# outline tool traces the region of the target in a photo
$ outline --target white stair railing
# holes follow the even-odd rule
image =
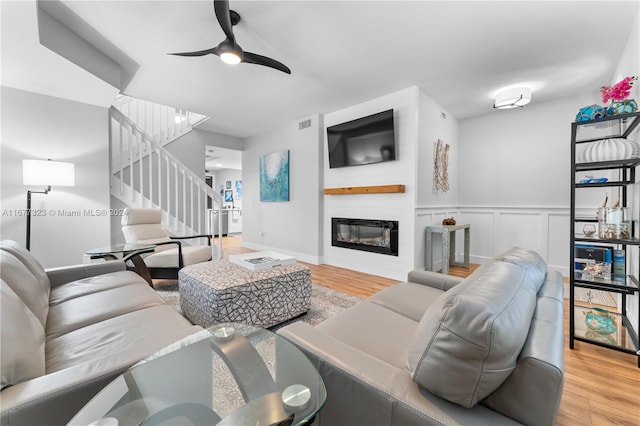
[[[209,117],[205,115],[169,106],[159,104],[144,100],[138,99],[123,95],[119,95],[116,99],[113,105],[155,141],[163,146],[188,132],[194,127],[206,121]]]
[[[130,119],[112,105],[110,109],[111,179],[111,194],[127,205],[134,207],[147,207],[160,208],[163,212],[163,224],[175,235],[213,234],[213,223],[211,218],[214,211],[218,211],[218,230],[222,231],[222,214],[223,198],[174,156],[155,141]],[[217,258],[223,258],[222,238],[218,238],[219,244]]]

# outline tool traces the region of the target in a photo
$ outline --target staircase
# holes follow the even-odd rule
[[[149,101],[138,99],[123,95],[118,95],[113,104],[117,109],[134,123],[153,140],[163,146],[182,136],[190,131],[194,127],[206,121],[210,117],[204,115],[169,106],[154,103]]]
[[[223,198],[173,155],[162,146],[187,133],[196,125],[204,121],[209,117],[123,96],[118,98],[109,111],[111,182],[111,195],[130,207],[160,208],[163,213],[163,224],[169,232],[175,235],[189,235],[212,234],[214,218],[217,212],[218,230],[222,229],[222,215],[220,211],[223,204]],[[222,238],[218,238],[218,247],[214,252],[214,258],[223,258]]]

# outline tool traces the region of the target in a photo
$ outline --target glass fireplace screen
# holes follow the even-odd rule
[[[332,218],[332,245],[345,248],[398,256],[398,221],[337,218]]]

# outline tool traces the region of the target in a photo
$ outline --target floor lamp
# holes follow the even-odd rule
[[[47,186],[43,191],[27,191],[26,232],[26,248],[30,251],[31,225],[31,198],[32,194],[48,194],[52,185],[61,186],[74,186],[75,182],[74,163],[60,162],[48,160],[23,160],[23,184],[27,186],[37,185],[38,186]]]

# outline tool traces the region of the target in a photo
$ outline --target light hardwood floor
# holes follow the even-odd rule
[[[561,402],[557,424],[561,426],[588,425],[640,425],[640,370],[637,366],[637,357],[576,341],[574,350],[569,349],[568,340],[568,303],[565,299],[565,379],[563,397]],[[349,270],[328,265],[318,265],[306,264],[311,270],[313,283],[363,298],[367,297],[395,283],[395,280]],[[250,252],[251,250],[241,247],[242,237],[226,237],[223,242],[225,255]],[[472,265],[470,270],[452,267],[449,274],[465,277],[479,265]]]

